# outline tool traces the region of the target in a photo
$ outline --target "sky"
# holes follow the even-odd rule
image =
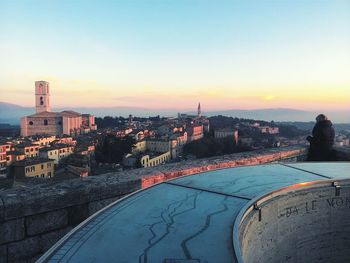
[[[273,0],[238,0],[101,0],[97,1],[59,0],[30,1],[22,0],[0,0],[0,101],[27,106],[34,106],[34,81],[39,80],[49,81],[51,88],[51,102],[54,107],[75,106],[79,107],[86,106],[93,107],[130,106],[156,109],[160,108],[195,109],[199,100],[204,110],[233,109],[286,108],[309,110],[350,110],[350,0],[340,0]]]

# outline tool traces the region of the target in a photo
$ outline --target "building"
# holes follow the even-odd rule
[[[203,118],[203,116],[200,120],[200,122],[203,126],[203,128],[204,132],[209,133],[210,131],[210,123],[209,119]]]
[[[144,136],[144,131],[142,130],[136,130],[132,132],[127,135],[129,136],[136,140],[137,141],[144,139],[145,135]]]
[[[177,157],[178,142],[175,138],[171,139],[152,138],[150,139],[139,141],[134,144],[131,152],[124,157],[123,161],[123,165],[131,167],[136,165],[136,164],[139,159],[142,167],[146,167],[157,166]]]
[[[160,153],[170,152],[171,156],[171,160],[172,159],[176,158],[177,154],[176,150],[177,148],[177,140],[175,139],[147,139],[146,142],[146,150],[151,152]]]
[[[177,146],[182,146],[186,144],[188,140],[187,132],[179,132],[181,133],[176,133],[171,136],[171,138],[176,140],[177,142]]]
[[[88,177],[89,175],[89,170],[85,168],[81,167],[71,166],[73,165],[67,165],[65,168],[65,172],[72,175],[70,176],[73,177]]]
[[[165,152],[170,151],[173,146],[175,147],[175,145],[173,145],[171,140],[165,139],[148,139],[146,145],[146,149],[153,152]]]
[[[61,144],[76,145],[77,143],[77,141],[70,136],[65,135],[61,137],[56,137],[56,140],[54,141],[55,145],[56,143]]]
[[[14,150],[14,142],[11,140],[4,140],[0,142],[1,147],[2,146],[5,146],[6,152]]]
[[[166,134],[170,133],[171,129],[170,125],[166,124],[164,125],[162,125],[158,127],[157,128],[156,130],[157,134]]]
[[[258,127],[258,128],[261,134],[269,134],[274,135],[279,134],[279,128],[277,127],[262,126]]]
[[[0,178],[2,177],[6,177],[7,171],[7,159],[6,148],[6,144],[1,144],[0,147]]]
[[[57,164],[61,161],[60,160],[72,154],[74,150],[74,146],[70,145],[60,144],[54,144],[56,145],[50,147],[46,147],[39,149],[39,156],[43,158],[54,160],[54,163]]]
[[[350,141],[349,138],[345,137],[347,136],[341,135],[337,135],[339,136],[336,136],[335,140],[334,145],[340,147],[348,147],[350,145]]]
[[[13,163],[17,161],[20,161],[25,159],[26,157],[27,156],[23,153],[19,151],[13,150],[15,151],[8,151],[6,154],[6,159],[8,168],[12,163]]]
[[[94,121],[94,116],[89,114],[81,114],[73,111],[51,112],[50,97],[50,90],[49,83],[45,81],[35,81],[35,97],[36,105],[35,103],[36,113],[31,115],[27,116],[21,118],[21,135],[24,136],[40,135],[44,134],[51,135],[63,135],[61,134],[76,135],[81,134],[91,130],[96,130],[97,128]]]
[[[131,154],[136,155],[140,153],[142,153],[146,151],[147,149],[147,141],[145,140],[141,140],[143,141],[139,141],[134,144],[132,150]]]
[[[27,159],[20,161],[14,162],[11,167],[11,174],[16,178],[28,178],[28,177],[32,178],[36,177],[37,178],[52,178],[54,175],[54,161],[52,160],[41,158],[36,158],[34,159]]]
[[[36,136],[32,136],[32,143],[40,146],[41,147],[49,146],[51,144],[56,140],[56,136],[54,135],[34,135]]]
[[[203,125],[201,124],[193,124],[195,125],[190,125],[186,127],[188,139],[188,142],[194,141],[203,138]]]
[[[242,137],[239,137],[239,143],[245,145],[250,146],[254,143],[254,139],[251,137],[246,136]]]
[[[21,143],[14,146],[16,150],[24,154],[25,154],[26,158],[34,158],[39,156],[39,146],[35,144],[29,143]]]
[[[90,156],[94,154],[96,147],[94,143],[92,142],[85,142],[83,143],[82,143],[78,146],[75,149],[75,153],[80,154],[78,155],[83,155]]]
[[[214,137],[217,138],[223,138],[230,137],[234,138],[235,143],[237,144],[238,142],[238,130],[231,129],[227,128],[222,128],[224,129],[216,129],[214,132]]]
[[[170,151],[157,155],[151,155],[147,154],[141,157],[140,162],[141,166],[144,167],[150,167],[157,166],[161,164],[163,164],[167,162],[171,159],[171,155]]]

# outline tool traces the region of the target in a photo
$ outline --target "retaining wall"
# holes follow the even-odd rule
[[[298,263],[302,262],[317,263],[346,263],[350,262],[350,224],[349,220],[350,212],[350,180],[339,180],[337,189],[331,182],[325,182],[318,184],[309,186],[301,186],[300,189],[291,189],[279,194],[273,194],[258,205],[258,209],[254,208],[249,211],[241,222],[239,233],[240,246],[242,258],[242,262],[251,263],[259,263],[263,262],[276,263],[282,262],[289,263]]]
[[[0,191],[0,262],[33,262],[69,231],[75,226],[100,209],[112,202],[135,191],[172,178],[217,169],[246,165],[254,165],[289,159],[294,161],[300,158],[304,159],[307,149],[303,147],[287,147],[266,150],[242,153],[191,161],[162,165],[157,167],[138,169],[78,179],[73,179],[57,183],[46,183],[38,185],[26,185],[16,186],[8,190]]]

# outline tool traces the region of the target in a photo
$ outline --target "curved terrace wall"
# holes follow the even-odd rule
[[[111,173],[99,176],[68,180],[60,183],[49,183],[37,185],[21,185],[8,190],[0,191],[0,256],[1,262],[33,262],[63,236],[75,226],[97,211],[112,202],[135,191],[178,176],[188,175],[210,170],[246,165],[255,165],[288,159],[295,160],[305,158],[306,148],[300,147],[287,147],[235,154],[198,160],[169,164],[150,168],[138,169],[116,173]]]
[[[240,261],[246,263],[257,263],[266,262],[273,263],[282,262],[335,263],[350,262],[350,180],[338,180],[336,185],[331,181],[319,183],[308,183],[290,187],[264,197],[249,206],[247,210],[236,223],[239,229],[236,233],[238,237],[240,251],[236,253],[241,256]]]

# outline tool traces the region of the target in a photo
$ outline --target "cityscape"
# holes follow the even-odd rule
[[[1,152],[1,176],[5,185],[19,184],[33,178],[62,180],[102,174],[110,172],[156,166],[171,162],[180,162],[185,160],[264,149],[296,145],[307,145],[306,137],[311,133],[310,123],[303,123],[306,127],[300,128],[288,123],[227,117],[222,115],[210,117],[203,116],[200,101],[197,106],[197,114],[192,115],[179,112],[177,117],[165,117],[157,116],[146,118],[129,115],[128,118],[107,116],[103,118],[96,118],[90,114],[83,114],[73,111],[51,112],[51,88],[48,81],[35,81],[33,92],[35,99],[35,114],[21,117],[20,135],[15,127],[2,129]],[[350,125],[343,124],[337,132],[335,140],[335,146],[342,147],[350,147]],[[16,133],[18,136],[9,136]]]
[[[281,262],[350,262],[349,219],[350,197],[350,33],[350,2],[345,0],[305,1],[232,1],[188,0],[82,1],[0,0],[0,262],[161,262],[165,263],[198,262],[276,263]]]

